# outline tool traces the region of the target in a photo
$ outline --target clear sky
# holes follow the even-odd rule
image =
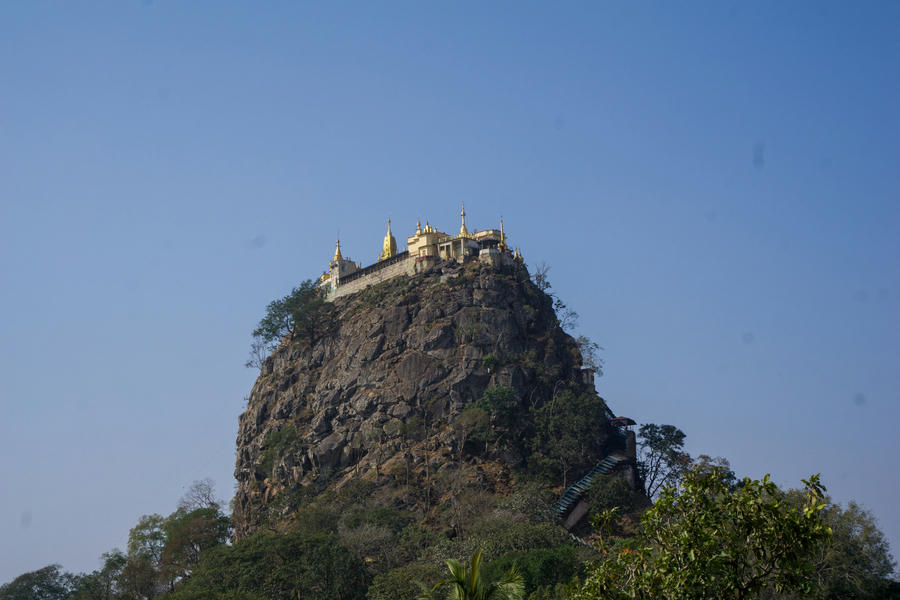
[[[582,316],[577,330],[603,346],[606,371],[597,388],[619,415],[682,427],[691,452],[727,457],[739,475],[771,475],[786,487],[817,471],[837,501],[856,500],[872,510],[900,554],[900,440],[900,4],[895,2],[479,3],[110,2],[6,2],[0,8],[0,582],[55,561],[75,571],[97,569],[101,552],[125,545],[128,531],[143,513],[169,513],[191,481],[211,476],[226,499],[232,495],[236,423],[256,374],[244,367],[252,329],[269,301],[325,269],[339,231],[344,254],[366,265],[378,256],[388,216],[399,239],[412,232],[417,218],[452,231],[464,199],[470,228],[496,227],[500,217],[529,264],[548,263],[555,292]]]

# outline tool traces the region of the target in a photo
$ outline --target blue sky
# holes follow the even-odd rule
[[[726,456],[740,475],[773,477],[787,487],[818,471],[837,502],[855,499],[874,512],[896,551],[900,544],[897,423],[900,419],[900,111],[900,6],[895,3],[420,3],[87,3],[7,2],[0,5],[0,442],[0,582],[55,561],[70,570],[92,570],[102,552],[125,545],[128,530],[143,513],[169,513],[191,481],[211,476],[224,499],[231,497],[236,423],[256,374],[243,368],[252,330],[267,302],[324,269],[339,231],[345,255],[365,264],[377,258],[388,216],[399,238],[411,232],[417,218],[452,230],[464,199],[471,228],[495,226],[501,217],[529,264],[547,263],[555,292],[582,316],[577,331],[601,344],[607,369],[597,388],[618,414],[683,428],[690,452]]]

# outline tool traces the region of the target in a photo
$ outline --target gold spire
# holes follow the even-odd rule
[[[343,260],[342,254],[341,254],[339,238],[338,237],[336,244],[336,248],[334,256],[332,262],[337,262]]]
[[[388,221],[388,229],[383,244],[383,251],[378,261],[393,257],[397,252],[397,245],[396,240],[392,234],[391,229],[391,223],[389,218]]]
[[[503,224],[503,220],[501,216],[500,221],[500,248],[502,249],[506,249],[506,241]]]
[[[421,228],[420,220],[417,219],[416,232],[416,234],[420,234],[422,233]]]
[[[461,217],[462,223],[461,221],[461,226],[459,236],[468,236],[468,231],[466,227],[465,219],[466,215],[464,205],[464,201],[462,204]]]

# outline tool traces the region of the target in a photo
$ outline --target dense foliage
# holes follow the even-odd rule
[[[461,511],[463,522],[455,529],[453,511],[434,510],[429,516],[389,505],[370,483],[354,482],[341,489],[305,498],[279,532],[265,531],[228,545],[229,523],[204,484],[196,484],[171,516],[145,515],[130,532],[127,552],[112,551],[101,556],[102,568],[88,574],[72,575],[53,565],[20,576],[0,588],[0,600],[138,600],[154,598],[177,600],[331,598],[354,600],[415,600],[426,587],[436,598],[517,598],[541,600],[758,598],[772,600],[860,598],[870,600],[896,596],[897,584],[888,579],[894,567],[886,542],[870,514],[853,503],[843,507],[829,505],[815,476],[802,491],[781,491],[767,478],[734,483],[732,473],[711,464],[727,461],[707,458],[685,475],[679,488],[665,487],[653,507],[645,511],[636,530],[615,526],[625,515],[642,507],[646,499],[631,488],[625,476],[605,477],[588,495],[598,529],[579,533],[591,537],[599,551],[575,544],[559,524],[543,520],[546,506],[555,497],[538,478],[530,483],[523,472],[509,497],[479,495]]]
[[[292,600],[299,597],[311,600],[364,600],[369,578],[365,563],[339,544],[335,535],[294,532],[280,535],[261,533],[230,546],[222,545],[204,554],[200,566],[178,591],[168,596],[173,600],[188,600],[223,597],[228,593],[238,597],[257,597],[275,600]]]
[[[437,600],[440,591],[444,588],[449,588],[449,592],[445,597],[454,600],[521,600],[525,592],[525,585],[524,580],[514,565],[495,579],[488,577],[482,568],[482,552],[479,548],[474,554],[466,565],[455,559],[450,559],[446,562],[451,575],[447,579],[443,580],[430,589],[424,589],[418,600]]]
[[[328,329],[330,322],[329,317],[333,308],[331,304],[325,302],[323,294],[314,281],[306,280],[284,297],[270,302],[262,319],[252,333],[253,338],[250,355],[246,367],[261,367],[263,359],[275,349],[285,336],[299,337],[311,341]]]
[[[900,586],[888,579],[896,566],[890,553],[888,545],[872,514],[851,501],[845,508],[831,503],[822,512],[821,517],[832,532],[830,543],[820,545],[813,554],[813,593],[808,596],[820,600],[851,598],[858,600],[875,600],[881,598],[900,597]],[[790,491],[786,501],[800,506],[804,499],[799,491]],[[800,599],[800,594],[785,594],[774,597],[789,599]]]
[[[592,568],[584,585],[575,598],[579,600],[612,599],[691,599],[756,598],[764,591],[809,593],[813,586],[813,555],[832,533],[821,514],[827,505],[817,475],[805,483],[804,500],[798,507],[786,501],[786,495],[767,476],[761,481],[745,480],[738,489],[729,488],[716,469],[708,473],[694,471],[685,475],[681,489],[665,488],[654,506],[645,512],[634,548],[625,548]]]

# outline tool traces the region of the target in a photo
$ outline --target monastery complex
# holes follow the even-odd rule
[[[424,227],[417,221],[415,233],[407,238],[407,249],[399,253],[396,240],[392,233],[390,219],[382,250],[376,262],[366,267],[342,256],[339,239],[328,270],[320,276],[318,285],[325,291],[327,300],[332,300],[361,290],[371,285],[402,275],[410,276],[427,271],[441,261],[455,260],[459,263],[474,259],[493,266],[521,261],[519,250],[511,251],[508,247],[502,221],[499,228],[470,232],[467,228],[464,204],[461,211],[461,226],[458,234],[449,234],[439,231],[426,222]]]

